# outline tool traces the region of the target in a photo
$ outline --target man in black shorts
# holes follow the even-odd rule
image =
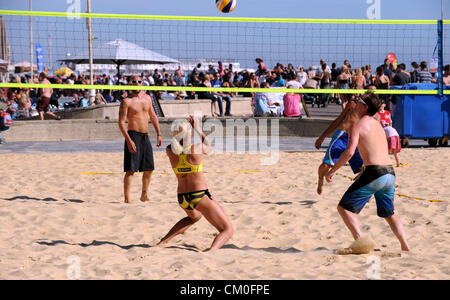
[[[148,135],[148,124],[150,119],[157,134],[157,147],[161,147],[162,139],[158,119],[153,109],[151,97],[144,92],[136,90],[131,92],[130,97],[123,100],[120,105],[119,114],[119,127],[121,132],[125,139],[124,152],[124,170],[125,174],[124,181],[124,193],[125,203],[130,203],[130,191],[132,179],[135,172],[143,172],[141,201],[149,201],[148,190],[152,173],[154,169],[154,164],[152,148]],[[141,86],[144,82],[137,76],[132,77],[131,85]],[[126,124],[128,120],[128,129]]]

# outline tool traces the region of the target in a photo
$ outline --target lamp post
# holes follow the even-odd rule
[[[31,82],[33,82],[34,71],[33,70],[33,37],[32,20],[32,16],[29,16],[29,22],[30,40],[30,68]],[[29,0],[29,10],[32,11],[32,0]]]
[[[93,59],[92,40],[93,40],[92,33],[92,24],[91,19],[89,16],[87,19],[88,32],[89,52],[89,59],[90,79],[90,85],[93,85],[94,80],[93,67]],[[89,95],[89,99],[91,104],[94,100],[95,96],[95,90],[91,89]],[[90,15],[91,11],[91,0],[87,0],[87,11]]]

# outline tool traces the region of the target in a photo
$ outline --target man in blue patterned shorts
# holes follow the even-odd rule
[[[359,239],[361,236],[360,226],[356,215],[359,213],[372,196],[375,196],[377,208],[377,215],[385,219],[393,232],[398,239],[401,245],[401,250],[406,251],[410,250],[406,237],[406,234],[401,221],[394,213],[395,175],[388,152],[387,140],[384,131],[379,122],[379,121],[372,117],[378,112],[381,102],[377,95],[373,94],[363,98],[359,96],[355,109],[360,119],[349,129],[349,139],[347,147],[333,167],[325,176],[326,182],[331,182],[337,170],[350,160],[358,147],[365,167],[361,175],[347,190],[340,201],[338,207],[338,211],[347,227],[352,234],[355,240]]]

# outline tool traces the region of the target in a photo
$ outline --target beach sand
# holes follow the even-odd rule
[[[427,200],[441,200],[445,202],[432,202],[396,196],[396,212],[403,221],[412,251],[408,253],[401,252],[399,243],[384,220],[376,216],[376,204],[372,199],[359,216],[363,232],[372,236],[376,243],[374,251],[363,255],[336,255],[334,251],[348,246],[354,241],[335,210],[340,198],[352,182],[345,176],[354,177],[348,166],[343,167],[332,183],[325,184],[323,196],[316,195],[317,169],[324,154],[320,152],[280,153],[279,162],[271,167],[261,165],[262,154],[219,154],[205,157],[204,168],[209,189],[230,217],[236,233],[221,250],[213,252],[201,252],[209,247],[216,233],[215,229],[203,218],[184,234],[176,237],[168,245],[161,247],[154,246],[179,219],[185,216],[176,199],[176,181],[164,152],[155,153],[156,170],[152,178],[150,189],[151,202],[143,203],[139,201],[142,174],[135,174],[132,191],[133,203],[128,205],[123,203],[122,178],[122,153],[6,154],[1,156],[2,191],[0,197],[0,279],[191,279],[256,279],[450,279],[450,223],[449,216],[450,186],[448,164],[450,160],[450,149],[431,149],[403,149],[400,155],[401,161],[409,164],[395,169],[397,175],[398,193]],[[110,173],[106,174],[83,174],[79,173]],[[236,171],[259,171],[246,173]]]

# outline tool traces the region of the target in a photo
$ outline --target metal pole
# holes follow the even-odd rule
[[[92,27],[91,18],[87,18],[88,30],[89,50],[89,59],[90,79],[90,85],[93,85],[94,81],[93,66],[93,62],[92,37]],[[93,104],[95,97],[95,90],[91,89],[89,95],[89,102]],[[87,0],[87,12],[91,14],[91,0]]]
[[[441,19],[442,20],[438,20],[438,84],[439,96],[443,98],[443,20]]]
[[[88,29],[89,49],[89,59],[90,77],[90,85],[93,85],[93,59],[92,40],[92,27],[91,18],[89,18],[87,19],[88,23]],[[91,13],[91,0],[87,0],[88,13]]]
[[[52,59],[53,59],[52,56],[52,38],[51,33],[48,37],[48,41],[49,53],[50,62],[49,63],[49,70],[53,70]]]
[[[34,71],[33,70],[33,37],[32,20],[32,16],[29,16],[29,20],[30,40],[30,68],[31,82],[33,82]],[[29,0],[29,10],[32,11],[32,0]]]

